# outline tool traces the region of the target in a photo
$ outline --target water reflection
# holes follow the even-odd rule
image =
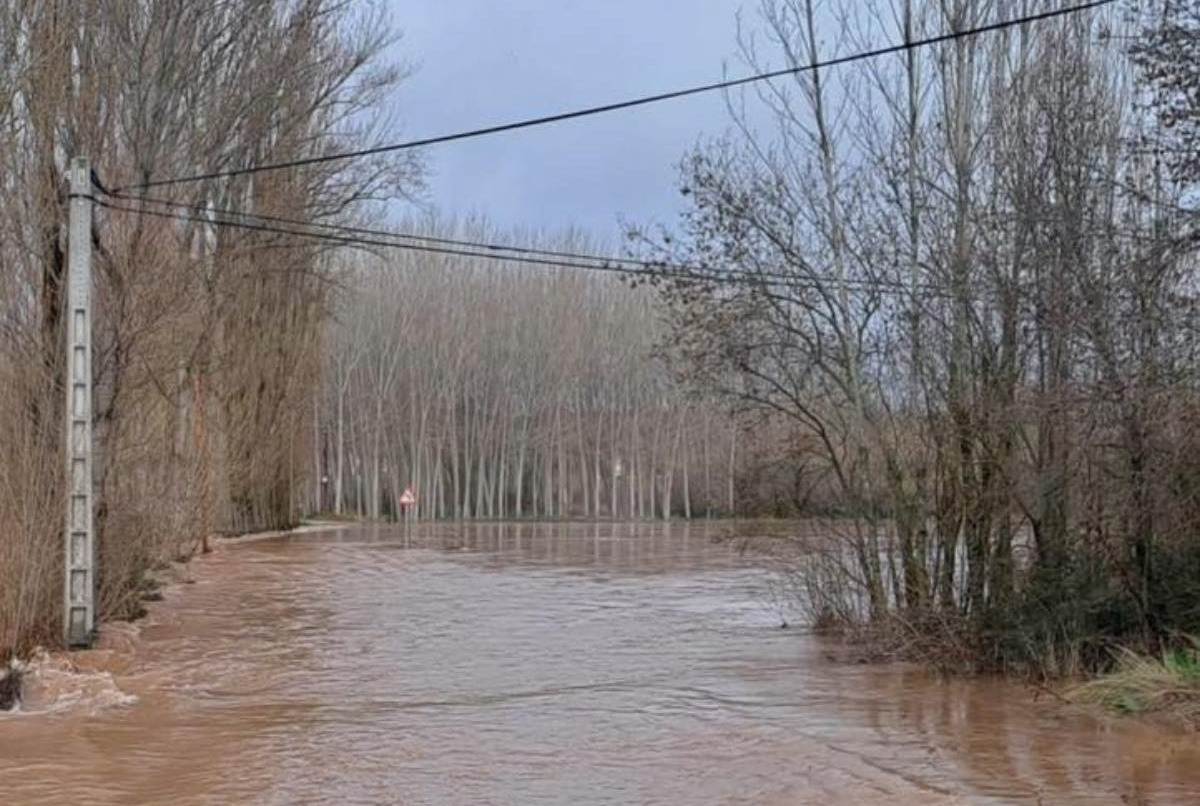
[[[464,524],[364,527],[228,546],[194,564],[196,583],[171,590],[127,650],[92,654],[90,663],[113,670],[116,684],[139,699],[128,707],[25,715],[0,721],[0,770],[4,802],[189,803],[859,803],[886,800],[902,803],[1193,803],[1200,788],[1200,750],[1192,736],[1095,718],[1035,700],[1022,688],[999,680],[942,681],[914,668],[851,666],[830,662],[816,639],[778,627],[753,556],[737,551],[728,524]]]

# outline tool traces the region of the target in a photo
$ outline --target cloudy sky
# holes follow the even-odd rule
[[[394,4],[394,21],[404,33],[394,55],[417,66],[416,72],[395,95],[396,111],[405,138],[440,134],[720,80],[725,64],[734,75],[744,72],[735,59],[735,14],[748,0],[405,0]],[[702,136],[722,133],[728,118],[719,92],[565,123],[428,148],[430,200],[443,212],[454,214],[482,213],[498,225],[553,229],[577,225],[601,236],[616,237],[619,218],[639,222],[672,220],[679,208],[675,166],[684,152]]]

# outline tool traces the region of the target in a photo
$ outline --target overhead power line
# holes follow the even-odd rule
[[[650,261],[614,256],[603,256],[578,252],[527,247],[388,230],[283,217],[274,215],[211,207],[206,205],[188,203],[170,199],[112,193],[107,193],[109,197],[128,202],[156,204],[189,211],[204,222],[209,215],[225,218],[245,219],[249,218],[273,223],[319,229],[356,236],[362,235],[407,241],[415,241],[499,252],[576,260],[593,260],[632,265],[643,267]],[[656,265],[665,269],[695,270],[696,267],[664,262]]]
[[[633,263],[638,265],[617,265],[611,258],[580,255],[581,259],[595,262],[570,262],[564,259],[549,260],[536,256],[509,255],[406,243],[387,240],[290,229],[275,226],[207,218],[203,217],[127,207],[96,200],[97,205],[114,211],[208,225],[292,236],[352,246],[379,247],[446,255],[506,261],[558,267],[583,269],[649,277],[654,275],[701,281],[723,281],[723,275],[669,274],[651,262],[622,259],[626,264]],[[396,237],[390,233],[376,230],[381,236]],[[743,277],[738,280],[743,283],[747,280]]]
[[[640,275],[654,272],[660,276],[683,276],[712,277],[712,269],[682,263],[530,247],[347,225],[327,223],[185,203],[170,199],[136,196],[105,192],[107,197],[140,203],[151,203],[192,211],[187,220],[208,223],[235,225],[240,222],[226,219],[251,219],[306,228],[303,234],[288,230],[282,232],[312,236],[324,233],[309,233],[308,228],[346,234],[352,240],[362,235],[404,241],[414,241],[496,253],[493,257],[531,256],[618,265],[635,268]],[[740,271],[733,274],[755,279],[777,279],[787,283],[802,279],[794,275]],[[845,284],[852,286],[872,282],[864,280],[845,280]],[[911,291],[913,287],[899,283],[892,283],[898,290]],[[111,208],[129,212],[135,210],[107,205]]]
[[[124,206],[94,198],[99,206],[112,211],[206,225],[285,235],[348,246],[378,247],[433,254],[619,274],[638,278],[742,286],[764,286],[770,288],[803,288],[816,289],[845,287],[853,290],[898,294],[922,293],[932,296],[945,296],[945,290],[925,285],[912,286],[902,283],[883,280],[823,278],[762,272],[728,271],[724,272],[653,261],[574,253],[575,259],[543,257],[539,250],[525,249],[524,254],[504,254],[499,251],[478,252],[471,249],[400,242],[383,239],[397,237],[396,233],[374,230],[378,237],[345,236],[326,232],[314,232],[248,222],[223,220],[192,215]],[[519,250],[525,248],[488,245],[494,250]],[[469,241],[456,242],[469,245]]]
[[[143,182],[114,189],[114,193],[217,179],[351,159],[480,137],[638,107],[818,70],[988,33],[1094,9],[1111,4],[1114,0],[1094,0],[1085,3],[967,29],[796,66],[708,84],[538,117],[364,149],[233,169],[220,170]]]

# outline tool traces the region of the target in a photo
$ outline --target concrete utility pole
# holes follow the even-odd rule
[[[68,647],[86,647],[91,644],[96,626],[96,549],[93,519],[92,354],[91,292],[92,288],[91,246],[93,208],[90,164],[87,158],[74,158],[70,167],[68,248],[66,402],[66,478],[69,490],[65,526],[64,639]]]

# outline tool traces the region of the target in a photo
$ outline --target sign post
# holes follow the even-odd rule
[[[407,487],[403,492],[398,500],[398,504],[406,521],[411,520],[415,512],[417,501],[414,493],[412,487]]]

